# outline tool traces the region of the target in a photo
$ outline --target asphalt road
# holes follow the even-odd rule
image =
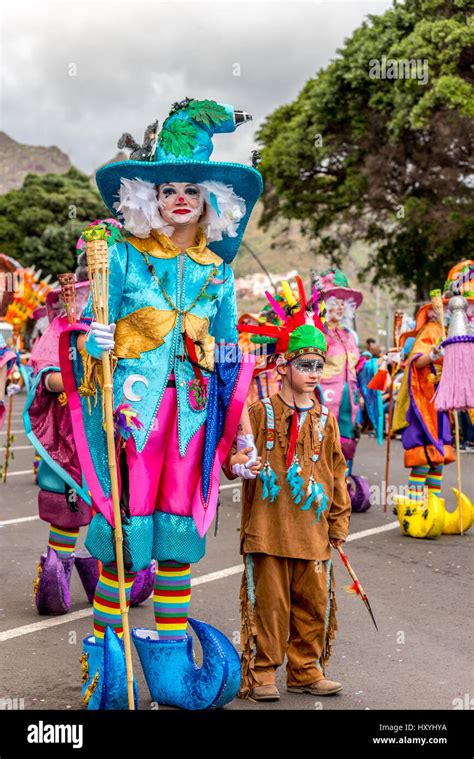
[[[339,628],[327,676],[343,682],[343,693],[319,702],[312,696],[286,693],[284,668],[278,672],[277,683],[282,695],[278,704],[257,704],[237,699],[226,709],[241,710],[280,709],[442,709],[449,710],[468,702],[474,692],[471,648],[473,611],[472,554],[473,533],[462,536],[442,536],[435,540],[416,540],[401,536],[393,514],[385,512],[375,503],[367,513],[352,515],[350,540],[345,549],[370,599],[379,629],[378,634],[361,600],[343,590],[350,580],[337,555],[334,555]],[[32,467],[33,453],[22,430],[21,412],[24,396],[16,397],[12,430],[17,431],[8,483],[0,485],[0,547],[1,555],[0,664],[2,674],[0,698],[22,699],[24,709],[80,709],[81,639],[92,630],[92,614],[76,572],[73,576],[71,613],[61,617],[49,618],[38,616],[31,593],[38,560],[47,543],[48,526],[37,518],[37,487],[33,484]],[[240,487],[223,480],[218,535],[210,528],[206,557],[195,567],[190,615],[219,627],[239,647],[239,616],[238,599],[241,559],[237,548],[240,513]],[[385,445],[379,448],[373,439],[364,437],[358,448],[355,473],[366,475],[373,486],[382,483],[385,466]],[[395,440],[392,445],[392,482],[398,486],[406,483],[401,444]],[[150,599],[139,608],[131,610],[131,626],[153,626],[153,607]],[[474,496],[474,454],[463,454],[463,491]],[[139,687],[141,709],[151,708],[149,695],[135,651],[134,664]],[[450,510],[455,506],[449,487],[455,484],[455,465],[446,470],[444,490]],[[5,430],[0,437],[0,459],[3,463]],[[81,547],[86,534],[83,530],[78,543]]]

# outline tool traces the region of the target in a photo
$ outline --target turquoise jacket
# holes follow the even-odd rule
[[[178,409],[178,432],[180,452],[183,456],[190,440],[206,420],[207,408],[196,408],[189,388],[195,374],[184,344],[182,329],[186,329],[196,347],[207,347],[207,352],[198,353],[198,358],[207,354],[207,360],[199,361],[203,377],[211,377],[214,349],[213,342],[237,343],[237,311],[233,271],[217,255],[207,248],[204,233],[199,229],[196,246],[188,248],[183,255],[167,236],[153,232],[146,240],[133,237],[109,247],[109,323],[116,323],[115,352],[119,357],[114,373],[114,407],[123,402],[130,403],[137,412],[144,427],[132,432],[139,452],[143,450],[157,415],[170,373],[175,372]],[[90,298],[83,313],[83,318],[92,317]]]

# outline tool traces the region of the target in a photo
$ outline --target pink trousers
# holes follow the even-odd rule
[[[180,456],[178,440],[178,414],[176,387],[166,387],[152,431],[142,452],[137,452],[134,439],[130,436],[125,448],[129,472],[130,512],[132,516],[142,516],[152,514],[156,510],[182,516],[192,516],[192,500],[200,480],[205,431],[205,424],[200,428],[191,439],[184,457]],[[169,379],[175,380],[172,374]]]

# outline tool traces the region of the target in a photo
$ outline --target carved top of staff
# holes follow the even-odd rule
[[[87,264],[93,312],[96,321],[104,324],[108,324],[108,275],[109,271],[108,262],[108,244],[98,229],[96,234],[94,234],[95,230],[85,230],[88,232],[86,245],[87,247]]]
[[[394,317],[394,344],[397,349],[400,345],[401,327],[402,329],[403,318],[404,314],[403,311],[396,311]]]
[[[441,291],[442,290],[436,289],[430,291],[431,302],[434,311],[437,317],[443,333],[443,339],[445,336],[444,313],[444,309]]]
[[[73,273],[64,273],[57,276],[60,284],[62,297],[63,302],[69,324],[75,324],[77,316],[76,305],[76,299],[75,276]]]

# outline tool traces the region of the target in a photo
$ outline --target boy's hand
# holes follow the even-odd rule
[[[329,541],[331,546],[335,549],[339,548],[338,547],[338,546],[342,546],[345,541],[346,540],[335,538],[331,538],[330,536]]]
[[[245,479],[255,479],[260,471],[262,464],[261,456],[257,456],[257,461],[249,467],[246,467],[250,460],[249,454],[253,451],[253,446],[247,446],[230,457],[230,465],[232,473]]]

